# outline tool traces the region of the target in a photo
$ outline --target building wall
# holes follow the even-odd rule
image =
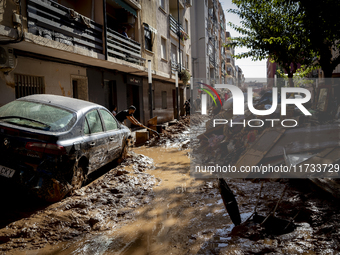
[[[139,86],[135,86],[134,89],[138,90],[139,96],[139,102],[133,102],[127,100],[129,95],[128,91],[127,78],[127,73],[116,72],[108,70],[103,70],[96,68],[88,68],[87,72],[89,88],[89,101],[99,104],[107,108],[111,111],[113,110],[109,100],[110,92],[109,84],[114,83],[116,87],[116,94],[111,95],[117,99],[116,105],[118,112],[127,109],[132,103],[137,109],[138,115],[135,114],[135,116],[140,122],[145,124],[145,120],[143,110],[143,91],[142,84]]]
[[[206,0],[197,0],[193,1],[193,5],[191,8],[191,41],[192,55],[193,61],[192,75],[194,79],[193,98],[196,99],[198,92],[198,86],[196,82],[202,81],[206,83],[207,81],[207,68],[209,64],[208,62],[209,60],[207,57],[207,44],[208,40],[207,37],[206,24],[206,20],[208,13],[207,7],[205,1]]]
[[[17,11],[18,14],[19,12],[19,6],[15,4],[15,1],[14,1],[2,0],[4,1],[0,1],[0,25],[8,26],[9,27],[13,27],[12,17],[13,13],[13,11]]]
[[[73,95],[72,80],[72,76],[82,77],[87,80],[86,71],[83,67],[40,60],[35,59],[21,56],[18,56],[17,61],[17,66],[10,74],[6,76],[2,75],[0,82],[0,105],[3,105],[11,101],[15,100],[14,75],[15,74],[27,75],[44,77],[45,89],[45,94],[51,94],[67,96],[72,97]]]
[[[156,69],[162,72],[166,73],[170,75],[171,71],[171,59],[170,55],[171,45],[170,39],[169,18],[169,6],[167,3],[168,1],[166,0],[165,9],[164,9],[159,6],[156,10],[156,15],[158,23],[156,24],[158,33],[156,37],[157,52],[159,52],[156,57],[158,57],[154,59],[157,61],[156,65]],[[161,45],[161,41],[162,37],[167,40],[166,41],[166,58],[162,58]],[[155,1],[158,3],[159,5],[159,1]]]
[[[153,81],[153,88],[155,97],[154,102],[153,117],[157,117],[157,123],[163,123],[174,119],[174,108],[173,91],[175,90],[175,86],[173,83],[162,81],[156,80],[158,81]],[[149,87],[148,80],[143,78],[143,93],[144,103],[147,99],[147,103],[149,101],[148,99],[149,93],[148,95]],[[144,104],[144,121],[146,124],[150,117],[150,112],[148,104]],[[167,108],[162,110],[162,91],[166,91],[167,95]]]
[[[157,15],[154,14],[158,12],[158,7],[159,1],[158,1],[141,0],[140,2],[141,6],[143,6],[142,10],[140,12],[141,16],[141,20],[140,29],[141,30],[143,35],[144,35],[144,27],[143,23],[147,23],[149,25],[153,28],[157,28]],[[157,45],[158,30],[157,30],[157,34],[154,34],[152,38],[153,38],[153,42],[152,51],[145,50],[145,43],[144,36],[142,36],[141,44],[142,48],[142,57],[146,59],[146,63],[150,60],[151,60],[152,66],[152,70],[158,70],[157,63],[157,57],[159,56],[160,52],[158,52]],[[163,22],[159,22],[160,24]]]

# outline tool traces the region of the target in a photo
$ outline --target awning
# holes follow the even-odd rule
[[[114,0],[115,2],[127,11],[136,17],[137,17],[137,13],[135,9],[132,8],[132,7],[122,0]]]

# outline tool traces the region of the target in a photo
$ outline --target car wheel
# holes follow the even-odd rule
[[[128,145],[126,141],[125,140],[121,154],[117,161],[118,161],[119,165],[124,159],[126,159],[128,152]]]
[[[76,190],[81,188],[83,184],[85,179],[84,176],[84,170],[82,166],[76,165],[73,170],[73,174],[71,182],[72,188],[72,192]]]

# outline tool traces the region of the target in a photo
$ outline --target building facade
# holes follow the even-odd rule
[[[177,63],[171,62],[171,44],[181,43],[181,52],[178,47],[177,65],[181,65],[190,71],[191,50],[188,46],[190,39],[182,40],[183,35],[190,33],[190,2],[181,0],[177,7],[177,0],[150,1],[146,0],[85,0],[81,1],[71,0],[23,0],[0,2],[0,6],[4,11],[0,17],[0,32],[2,63],[0,63],[0,106],[17,98],[36,93],[54,94],[77,98],[101,104],[111,110],[116,105],[120,111],[132,104],[138,108],[134,116],[145,124],[149,118],[157,116],[160,122],[172,120],[175,116],[176,99],[173,92],[175,88],[175,79],[173,67]],[[171,32],[170,15],[179,9],[177,18],[187,31],[183,33]],[[152,92],[153,104],[149,100],[148,72],[147,65],[149,59],[152,63],[153,90]],[[185,88],[180,80],[179,85],[180,89],[179,98],[182,103],[185,99]],[[153,116],[150,115],[151,105],[153,105]]]
[[[200,85],[196,82],[203,82],[214,87],[215,84],[235,84],[236,73],[235,70],[235,62],[233,57],[234,49],[226,46],[231,37],[229,32],[226,31],[226,18],[221,3],[217,0],[196,0],[191,9],[192,38],[191,42],[192,52],[192,60],[193,70],[192,74],[194,79],[193,97],[196,98],[199,94],[199,89]]]
[[[227,47],[225,48],[226,52],[226,75],[227,83],[230,84],[234,85],[236,84],[237,76],[235,64],[235,60],[233,56],[235,53],[234,48],[230,47]],[[231,38],[231,36],[230,32],[227,31],[226,34],[226,41],[229,42],[230,42]]]

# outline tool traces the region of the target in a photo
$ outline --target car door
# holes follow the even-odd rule
[[[123,133],[118,124],[116,120],[112,115],[111,113],[104,109],[100,109],[99,111],[102,117],[102,118],[105,128],[107,134],[108,156],[109,161],[111,161],[117,158],[120,154],[122,149]]]
[[[89,163],[89,173],[99,168],[104,165],[108,162],[107,143],[107,139],[106,134],[104,130],[103,124],[100,117],[99,113],[96,109],[90,111],[86,113],[84,121],[84,128],[83,128],[85,143],[85,149],[88,155]]]

